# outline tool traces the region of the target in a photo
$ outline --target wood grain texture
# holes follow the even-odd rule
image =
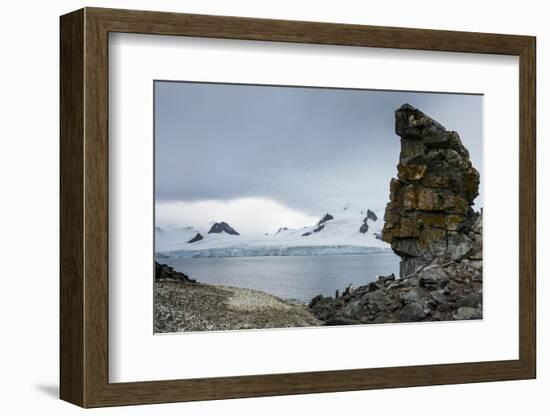
[[[85,354],[86,371],[85,376],[85,407],[96,401],[108,379],[108,222],[109,218],[108,211],[108,33],[101,29],[99,21],[86,12],[85,29],[85,42],[86,48],[84,54],[86,64],[84,69],[85,89],[85,104],[84,153],[85,163],[84,184],[85,188],[84,205],[85,217],[84,221],[85,243],[84,270],[85,275],[84,286],[86,296],[84,307],[85,315],[84,330],[86,335]]]
[[[89,407],[311,393],[534,378],[536,373],[535,294],[536,197],[535,192],[535,41],[534,37],[351,25],[106,9],[86,8],[61,17],[61,397],[69,402]],[[519,272],[520,314],[519,360],[352,370],[127,383],[108,383],[108,52],[108,32],[118,32],[338,45],[515,55],[520,57],[520,268]]]
[[[85,372],[83,353],[85,343],[83,326],[84,320],[83,307],[84,301],[83,274],[84,236],[83,221],[84,213],[83,206],[84,188],[83,183],[84,161],[83,152],[84,112],[83,108],[84,80],[83,76],[84,62],[84,12],[80,10],[63,18],[60,23],[60,161],[60,398],[82,406],[84,404],[83,379]]]
[[[519,210],[520,216],[519,272],[520,316],[519,322],[520,354],[520,359],[528,369],[532,378],[536,378],[536,41],[533,37],[520,54],[520,102],[519,107],[520,121],[519,142],[520,172],[519,188],[520,202]]]

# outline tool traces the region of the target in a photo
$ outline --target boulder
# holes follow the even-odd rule
[[[457,305],[459,308],[463,307],[467,307],[476,308],[480,307],[482,301],[481,294],[474,292],[463,296],[457,300]]]
[[[395,276],[392,272],[392,274],[385,276],[378,276],[378,282],[387,285],[396,280]]]
[[[407,291],[401,292],[400,296],[400,300],[405,304],[413,303],[417,303],[428,296],[428,293],[422,288],[418,287],[414,287]]]
[[[437,288],[443,286],[448,280],[448,276],[446,272],[443,267],[437,264],[433,264],[422,269],[418,274],[420,281],[420,285],[424,287],[431,288]]]
[[[481,319],[482,315],[481,308],[467,307],[459,307],[456,314],[454,317],[457,320],[462,320]]]
[[[421,305],[417,303],[408,303],[399,313],[399,320],[403,322],[416,322],[421,320],[426,317],[426,313]]]

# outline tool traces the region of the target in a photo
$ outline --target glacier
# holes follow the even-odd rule
[[[244,257],[267,256],[304,256],[346,254],[369,254],[383,252],[391,252],[390,248],[382,248],[361,246],[345,245],[319,246],[275,246],[235,246],[205,249],[191,250],[178,250],[160,253],[171,258],[193,258],[216,257]]]
[[[194,227],[164,228],[157,227],[155,234],[155,251],[158,258],[166,257],[177,258],[279,256],[303,256],[341,254],[367,254],[391,251],[390,245],[379,239],[379,235],[383,226],[383,220],[368,220],[368,231],[360,232],[361,225],[365,224],[368,209],[352,210],[348,204],[343,210],[330,211],[323,215],[318,223],[295,229],[290,229],[283,226],[273,228],[279,231],[259,236],[233,235],[223,232],[209,234]],[[199,231],[204,239],[191,243],[187,242]],[[381,210],[373,210],[379,214]]]

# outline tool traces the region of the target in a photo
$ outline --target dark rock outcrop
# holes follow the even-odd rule
[[[382,239],[391,244],[395,253],[401,256],[400,277],[384,276],[373,282],[331,297],[317,296],[308,304],[314,315],[328,325],[475,319],[482,318],[482,212],[477,213],[471,208],[474,199],[478,194],[479,174],[470,161],[468,152],[463,146],[457,133],[448,131],[441,125],[410,105],[406,104],[396,111],[396,132],[401,138],[401,151],[397,178],[392,180],[390,186],[390,201],[386,208]]]
[[[240,235],[239,233],[228,224],[225,222],[218,222],[214,224],[213,224],[208,233],[209,234],[217,233],[218,234],[224,232],[231,235]]]
[[[325,226],[324,224],[320,224],[322,225],[318,225],[313,231],[315,233],[319,232],[323,230]]]
[[[321,226],[322,225],[328,221],[333,220],[334,218],[331,214],[327,213],[318,221],[317,226]]]
[[[193,243],[198,241],[203,240],[203,236],[199,233],[201,232],[197,232],[197,233],[193,238],[188,241],[188,243]]]
[[[390,201],[387,205],[384,218],[385,223],[382,233],[383,240],[391,244],[394,251],[402,257],[400,276],[404,277],[414,274],[437,258],[444,261],[457,261],[467,257],[474,246],[474,242],[469,234],[477,216],[471,207],[478,192],[480,180],[478,171],[471,164],[468,152],[461,142],[458,134],[452,131],[448,131],[441,125],[410,105],[406,104],[396,111],[395,131],[401,138],[401,150],[397,178],[392,179],[390,186]]]
[[[359,230],[360,233],[365,234],[368,230],[369,229],[368,220],[370,220],[376,222],[378,218],[375,213],[371,210],[367,209],[366,217],[364,218]]]
[[[334,218],[331,214],[327,213],[318,221],[316,228],[315,227],[312,231],[308,231],[302,234],[303,237],[309,236],[313,233],[317,233],[321,231],[325,228],[325,223],[329,221],[334,219]]]
[[[376,214],[372,210],[368,209],[367,208],[367,212],[366,216],[365,221],[368,219],[372,220],[372,221],[376,222],[378,218]]]
[[[155,261],[155,281],[162,281],[173,280],[183,282],[192,283],[196,283],[196,280],[190,278],[185,274],[177,271],[172,267],[165,264],[161,264]]]

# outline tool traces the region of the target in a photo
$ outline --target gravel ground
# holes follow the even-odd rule
[[[263,292],[249,289],[186,282],[167,279],[155,281],[154,327],[156,333],[162,333],[188,331],[208,331],[316,326],[323,324],[313,316],[305,305],[281,299]]]

